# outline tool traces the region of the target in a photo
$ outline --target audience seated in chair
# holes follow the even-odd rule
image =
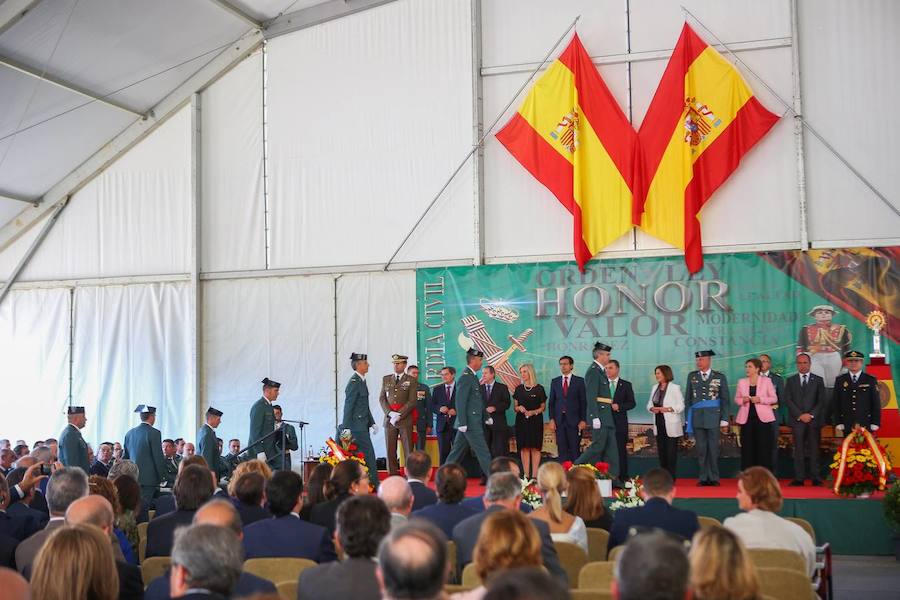
[[[155,499],[155,518],[168,514],[177,510],[175,495],[166,493],[160,496]],[[192,465],[197,465],[209,470],[208,464],[202,456],[196,455],[192,455],[181,460],[178,465],[178,471],[174,482],[177,486],[178,477],[185,468]],[[214,476],[213,485],[215,490],[216,481]]]
[[[612,588],[613,596],[618,600],[686,600],[690,598],[689,577],[689,561],[683,539],[663,531],[657,531],[648,533],[640,533],[629,538],[619,559],[615,564]]]
[[[49,519],[49,515],[32,507],[37,491],[33,486],[24,496],[13,502],[10,494],[11,503],[6,507],[6,514],[10,517],[19,518],[25,521],[26,537],[31,535],[44,528]],[[27,469],[24,467],[16,467],[9,472],[6,477],[7,484],[9,488],[13,488],[21,483],[25,476]]]
[[[341,504],[336,515],[336,530],[334,536],[334,544],[338,554],[344,554],[344,560],[327,563],[305,570],[299,577],[297,600],[315,600],[321,598],[325,589],[329,598],[336,600],[380,600],[381,594],[376,574],[375,558],[378,551],[378,546],[391,529],[391,516],[382,500],[367,495],[351,497]]]
[[[170,593],[173,598],[181,598],[185,600],[224,600],[232,596],[244,565],[240,540],[231,532],[224,528],[213,525],[191,525],[176,532],[172,550],[172,567],[170,577]]]
[[[147,538],[146,557],[163,556],[170,556],[176,528],[190,524],[197,509],[210,499],[213,493],[213,480],[209,469],[197,464],[181,467],[174,489],[174,495],[177,508],[174,512],[153,518],[148,525]]]
[[[265,492],[266,480],[260,473],[250,472],[243,475],[239,478],[234,486],[237,510],[240,515],[243,525],[246,526],[258,521],[271,518],[273,514],[265,507],[266,501]]]
[[[436,600],[444,598],[443,587],[447,578],[447,540],[441,531],[430,523],[420,520],[413,520],[390,533],[381,543],[378,554],[377,576],[382,596],[386,600]]]
[[[512,458],[505,456],[500,456],[493,459],[490,464],[490,475],[503,472],[510,472],[515,474],[517,478],[521,478],[521,470],[518,463]],[[485,511],[484,495],[464,499],[462,503],[464,507],[480,512]],[[519,509],[521,513],[527,514],[532,511],[531,506],[521,501]]]
[[[543,500],[543,505],[529,515],[530,518],[546,522],[551,532],[551,538],[556,542],[566,542],[575,544],[582,548],[587,555],[588,545],[586,526],[583,520],[563,510],[562,505],[562,494],[567,491],[568,484],[565,471],[559,463],[553,462],[547,462],[539,467],[537,481]]]
[[[414,502],[414,497],[411,487],[403,477],[395,476],[390,476],[381,483],[377,493],[379,498],[385,503],[391,514],[391,528],[392,530],[404,524],[408,521]]]
[[[594,476],[592,472],[586,468],[571,468],[566,473],[568,488],[565,506],[565,511],[582,519],[587,528],[610,530],[613,521],[612,515],[605,506]]]
[[[31,580],[32,596],[35,600],[116,600],[120,593],[120,585],[109,535],[93,525],[80,524],[72,526],[61,526],[50,535],[34,563]],[[87,476],[79,467],[72,467],[83,476],[86,484]]]
[[[304,558],[320,563],[336,560],[336,555],[330,532],[324,527],[306,522],[299,518],[299,512],[302,506],[302,480],[299,474],[289,471],[277,471],[266,484],[266,493],[269,509],[274,518],[258,521],[244,527],[244,545],[246,558],[289,557]]]
[[[783,499],[778,481],[765,467],[752,467],[738,474],[738,504],[743,513],[725,520],[723,526],[736,534],[748,549],[760,548],[792,550],[798,553],[805,559],[808,573],[811,578],[815,571],[816,557],[815,545],[809,535],[798,525],[775,514],[783,507]]]
[[[306,484],[306,496],[303,507],[300,513],[302,519],[309,521],[311,513],[312,507],[326,501],[325,490],[325,484],[330,478],[333,468],[332,464],[326,463],[319,463],[312,471]]]
[[[741,541],[734,533],[723,527],[711,527],[699,531],[694,537],[689,555],[691,570],[691,581],[692,597],[696,600],[717,600],[725,598],[732,600],[760,600],[759,582],[756,569]]]
[[[409,454],[406,460],[405,467],[405,473],[409,484],[413,492],[414,497],[413,512],[417,511],[427,506],[434,505],[437,501],[437,494],[426,485],[431,475],[432,463],[430,456],[426,452],[419,450],[415,450]]]
[[[413,513],[412,517],[425,519],[431,522],[441,529],[448,538],[452,538],[454,527],[463,520],[480,512],[465,506],[463,501],[467,485],[466,474],[462,467],[455,463],[447,463],[438,469],[435,479],[437,491],[438,502]]]
[[[661,468],[654,468],[647,472],[643,479],[643,496],[646,504],[640,507],[621,509],[616,512],[610,532],[609,549],[625,543],[630,535],[634,533],[655,528],[669,532],[689,541],[700,528],[695,512],[674,508],[671,503],[675,496],[675,488],[671,473]]]
[[[558,580],[542,569],[531,567],[506,570],[493,578],[487,588],[484,600],[569,600],[569,592]]]
[[[365,495],[369,493],[370,486],[368,469],[356,460],[346,460],[339,463],[333,469],[329,480],[324,487],[327,501],[316,505],[310,510],[310,522],[328,529],[330,536],[335,528],[335,518],[337,509],[343,501],[354,495]]]

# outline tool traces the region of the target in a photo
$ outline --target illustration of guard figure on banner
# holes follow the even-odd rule
[[[800,331],[797,347],[797,353],[805,352],[811,356],[811,372],[823,378],[826,388],[831,388],[834,384],[835,380],[841,373],[843,365],[842,357],[850,348],[852,337],[847,326],[833,323],[833,318],[837,311],[832,305],[819,305],[812,308],[807,315],[815,319],[815,323],[803,326]]]

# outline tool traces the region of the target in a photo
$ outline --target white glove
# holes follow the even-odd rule
[[[493,417],[489,418],[485,421],[485,424],[489,425],[493,425]]]
[[[399,416],[395,416],[390,418],[390,422],[392,426],[396,427],[396,426],[400,419]]]
[[[375,424],[370,427],[370,431],[372,435],[373,435],[377,434],[378,430],[378,428],[377,424]]]
[[[844,427],[844,425],[843,424],[839,424],[835,426],[835,429],[838,429],[843,431]]]
[[[877,425],[872,424],[871,426],[870,424],[870,430],[873,432],[877,431],[879,428],[879,426]]]
[[[398,419],[398,421],[401,415],[398,411],[392,411],[388,413],[388,416],[392,419],[390,420]]]
[[[463,433],[466,433],[468,428],[466,427],[468,426],[459,426],[457,430]]]
[[[722,427],[728,427],[729,425],[728,421],[721,420],[719,426]]]

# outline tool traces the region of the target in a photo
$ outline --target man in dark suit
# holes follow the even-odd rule
[[[619,462],[619,479],[623,481],[628,480],[627,442],[628,438],[628,418],[627,411],[632,410],[636,405],[633,389],[631,382],[620,378],[620,365],[618,360],[610,359],[607,365],[607,374],[610,384],[610,391],[613,402],[611,406],[615,425]]]
[[[13,464],[17,458],[15,454],[10,448],[0,449],[0,474],[6,476],[13,468]]]
[[[27,537],[43,529],[49,519],[49,515],[40,511],[33,509],[30,505],[34,498],[36,491],[32,486],[25,495],[17,500],[10,503],[6,508],[6,512],[10,517],[22,519],[26,522],[25,532]],[[9,488],[13,488],[21,483],[25,476],[26,469],[22,467],[17,467],[10,472],[6,479]]]
[[[462,521],[453,529],[453,539],[457,548],[457,566],[461,570],[472,561],[475,547],[483,522],[490,513],[500,510],[517,510],[521,501],[521,481],[514,473],[505,472],[490,475],[485,500],[486,510]],[[535,519],[531,521],[540,534],[542,545],[541,551],[544,567],[565,586],[568,586],[568,577],[561,565],[546,522]]]
[[[211,500],[197,510],[192,521],[192,525],[210,525],[222,528],[236,536],[239,541],[243,539],[242,523],[239,514],[230,501],[226,500]],[[242,571],[232,593],[233,597],[243,597],[255,594],[276,594],[277,590],[273,582],[244,571]],[[148,586],[144,595],[144,600],[170,600],[169,589],[170,571],[152,580]]]
[[[759,355],[759,359],[762,365],[760,375],[767,377],[771,380],[775,389],[776,393],[777,402],[771,407],[775,415],[775,420],[769,425],[773,428],[772,438],[775,442],[772,446],[773,454],[772,456],[773,474],[777,474],[778,458],[778,450],[781,424],[785,422],[786,407],[784,402],[785,390],[785,380],[781,375],[771,370],[772,362],[770,355],[764,353]]]
[[[157,516],[149,522],[147,532],[146,557],[163,556],[170,556],[171,554],[175,530],[179,527],[190,524],[198,508],[213,496],[213,482],[209,469],[197,464],[191,464],[183,467],[178,477],[174,490],[176,510],[161,516]]]
[[[262,474],[254,472],[246,472],[234,484],[235,505],[243,527],[255,522],[272,518],[272,514],[264,505],[266,479]]]
[[[139,405],[134,412],[139,413],[141,422],[138,426],[128,431],[125,436],[123,458],[134,461],[139,469],[139,482],[141,486],[141,495],[145,506],[152,507],[154,498],[158,495],[160,483],[166,481],[166,469],[163,457],[161,432],[154,427],[156,420],[156,407],[145,405]]]
[[[824,412],[826,405],[826,393],[824,381],[821,377],[811,372],[811,359],[809,354],[803,353],[797,355],[796,362],[798,373],[788,378],[785,385],[783,401],[789,413],[789,422],[793,431],[794,449],[794,478],[790,485],[803,487],[805,479],[812,479],[812,485],[817,486],[821,485],[819,462],[820,431],[824,420]],[[806,469],[806,458],[809,458],[809,470]]]
[[[662,468],[653,468],[643,476],[643,490],[645,506],[616,510],[610,533],[608,545],[609,550],[626,542],[630,535],[655,528],[675,534],[686,540],[691,540],[700,527],[695,512],[674,508],[671,503],[675,496],[674,482],[670,473]]]
[[[850,351],[844,354],[849,371],[837,377],[834,386],[834,394],[837,417],[836,429],[840,431],[845,435],[852,433],[854,426],[859,425],[873,432],[879,430],[881,418],[881,408],[877,378],[863,371],[863,353],[856,351]]]
[[[418,365],[410,365],[407,369],[407,374],[411,377],[416,380],[417,392],[416,408],[417,416],[415,425],[416,431],[416,449],[424,451],[427,443],[427,436],[431,433],[433,420],[433,416],[430,410],[431,400],[431,390],[429,386],[419,380],[420,372]]]
[[[277,471],[266,485],[266,494],[269,509],[275,518],[256,522],[244,527],[245,558],[291,557],[308,559],[321,563],[333,561],[337,558],[331,536],[326,528],[301,520],[299,514],[303,505],[301,476],[291,471]]]
[[[484,399],[487,416],[485,427],[485,436],[491,458],[508,455],[509,451],[508,443],[509,435],[509,428],[506,413],[510,406],[510,394],[506,385],[496,380],[495,368],[489,365],[483,368],[481,389]],[[486,473],[481,478],[486,481]]]
[[[413,513],[410,518],[421,518],[432,522],[444,532],[448,539],[452,538],[454,528],[458,523],[480,512],[462,505],[467,483],[465,471],[458,464],[448,463],[439,468],[436,475],[436,484],[439,501]]]
[[[70,526],[82,524],[95,526],[103,531],[110,539],[114,549],[120,552],[118,539],[113,535],[114,518],[113,507],[106,498],[96,494],[83,497],[72,503],[66,512],[66,524]],[[144,595],[144,587],[140,568],[116,558],[116,567],[119,577],[119,600],[141,600]]]
[[[454,434],[454,427],[456,420],[455,397],[456,388],[455,379],[456,369],[451,366],[444,366],[440,372],[442,383],[432,387],[431,400],[431,411],[436,417],[435,429],[438,441],[440,464],[444,464],[451,450]]]
[[[188,600],[223,600],[232,596],[243,568],[243,557],[240,540],[231,532],[224,528],[216,525],[193,525],[178,530],[173,546],[170,582],[170,592],[172,597]]]
[[[415,450],[407,458],[405,467],[406,477],[414,496],[413,511],[435,504],[437,501],[437,494],[427,486],[426,482],[429,480],[432,466],[431,458],[427,453],[420,450]]]
[[[29,504],[32,509],[42,512],[45,516],[49,518],[49,510],[44,496],[40,489],[39,484],[49,476],[40,474],[41,465],[33,456],[27,456],[20,458],[17,462],[17,467],[25,468],[25,473],[21,480],[17,484],[9,483],[10,502],[15,503],[27,497],[31,494],[31,500]]]
[[[322,598],[324,589],[331,598],[353,598],[359,600],[380,600],[382,596],[375,573],[376,567],[375,557],[380,543],[390,530],[391,517],[384,503],[372,496],[352,496],[342,503],[337,511],[334,543],[338,552],[345,555],[344,560],[331,562],[305,570],[299,577],[297,600],[310,600]]]
[[[292,466],[292,461],[291,452],[299,450],[299,442],[296,430],[293,425],[282,420],[283,412],[280,405],[272,405],[275,421],[275,429],[281,431],[281,438],[277,443],[276,448],[280,456],[283,457],[283,464],[282,468],[286,470],[291,470]],[[222,471],[220,466],[219,472]]]
[[[88,459],[88,447],[80,431],[86,424],[85,408],[81,406],[68,406],[67,411],[68,424],[61,434],[58,445],[59,460],[64,466],[81,468],[87,475],[90,471],[90,463]]]
[[[561,376],[554,378],[551,382],[549,398],[549,407],[550,427],[556,431],[559,458],[561,462],[570,461],[574,462],[580,454],[580,433],[586,426],[586,400],[584,379],[573,374],[574,360],[571,356],[564,356],[559,359]]]
[[[164,486],[168,488],[173,488],[177,476],[181,459],[176,453],[176,445],[174,440],[165,438],[162,442],[162,448],[164,459],[165,479]]]
[[[0,567],[5,567],[11,569],[15,569],[15,552],[20,540],[18,540],[5,534],[0,534]]]
[[[97,455],[94,461],[92,462],[89,475],[97,475],[103,477],[108,477],[109,471],[112,465],[112,457],[113,451],[112,444],[108,442],[104,442],[99,445]]]

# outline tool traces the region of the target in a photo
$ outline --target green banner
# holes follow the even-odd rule
[[[465,349],[475,343],[498,370],[498,376],[512,389],[519,383],[518,366],[533,363],[540,383],[549,391],[550,380],[558,375],[558,359],[565,354],[575,358],[575,372],[582,375],[590,363],[593,343],[600,340],[613,347],[612,357],[621,362],[621,377],[633,383],[638,407],[629,414],[634,423],[651,423],[650,414],[645,410],[657,365],[666,364],[672,367],[676,383],[684,386],[688,372],[694,369],[694,351],[714,349],[713,367],[727,374],[732,389],[744,372],[745,361],[762,353],[771,355],[774,371],[786,375],[795,372],[794,359],[799,347],[812,352],[814,371],[824,376],[829,387],[841,368],[840,352],[852,348],[868,354],[872,349],[872,335],[863,321],[870,310],[881,309],[889,324],[882,333],[882,346],[889,359],[897,355],[897,342],[883,335],[889,331],[900,333],[897,323],[900,283],[897,265],[900,248],[890,248],[706,255],[704,270],[690,277],[681,256],[593,261],[582,274],[573,263],[515,264],[421,269],[417,271],[417,310],[418,356],[422,371],[421,380],[433,385],[440,381],[439,371],[445,364],[463,368]],[[830,321],[816,319],[810,312],[818,305],[831,305],[835,311]]]

